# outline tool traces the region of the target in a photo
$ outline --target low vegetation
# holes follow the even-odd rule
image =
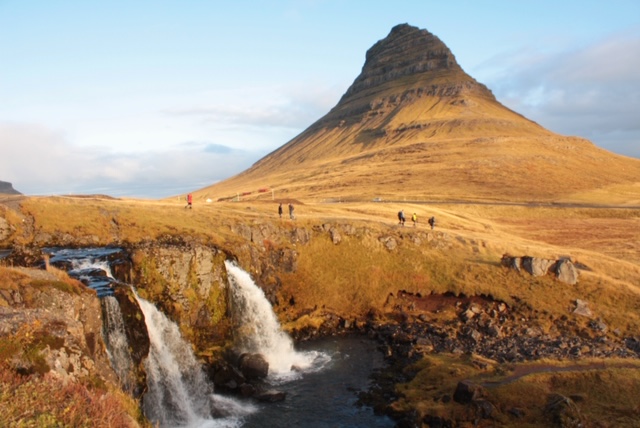
[[[137,402],[119,389],[111,389],[89,383],[76,382],[67,384],[51,375],[20,375],[0,364],[0,426],[7,427],[126,427],[152,426],[145,422]]]
[[[573,411],[572,419],[586,426],[613,427],[636,427],[639,410],[636,398],[640,392],[640,362],[625,360],[540,361],[515,365],[502,365],[475,355],[434,354],[425,356],[416,364],[404,370],[414,373],[411,382],[397,385],[397,392],[401,398],[392,405],[397,412],[415,409],[422,415],[463,420],[454,416],[478,411],[455,401],[454,396],[458,383],[464,381],[481,387],[479,396],[491,403],[499,403],[499,408],[493,410],[492,418],[478,418],[475,426],[484,427],[494,426],[513,427],[565,426],[558,423],[558,409],[554,409],[549,397],[566,397],[564,412]],[[589,406],[580,405],[588,400]],[[491,406],[483,412],[491,412]]]

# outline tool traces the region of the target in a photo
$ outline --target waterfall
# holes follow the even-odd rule
[[[144,362],[148,389],[143,396],[142,405],[145,415],[155,426],[164,427],[205,428],[236,428],[241,426],[244,417],[256,410],[255,406],[213,393],[213,386],[208,380],[190,345],[182,338],[177,325],[170,320],[151,303],[139,297],[134,288],[129,285],[145,318],[145,322],[150,341],[149,354]],[[96,291],[100,299],[103,317],[103,335],[112,367],[118,376],[124,390],[130,392],[134,388],[133,367],[122,314],[117,300],[113,295],[113,283],[117,282],[113,276],[108,261],[94,256],[98,251],[88,251],[87,256],[80,250],[56,252],[59,258],[69,262],[71,267],[69,274],[81,280]]]
[[[237,401],[213,395],[213,387],[208,381],[189,344],[182,339],[177,325],[170,320],[151,303],[139,297],[136,292],[136,298],[145,317],[150,343],[149,355],[145,361],[148,389],[143,398],[143,408],[147,418],[163,427],[231,427],[240,426],[241,421],[240,417],[253,411],[253,407],[242,405]],[[223,418],[213,420],[214,416]]]
[[[224,261],[231,287],[232,308],[236,331],[236,346],[240,352],[261,353],[269,363],[269,377],[281,379],[300,371],[320,369],[330,359],[327,355],[313,351],[309,352],[295,352],[292,339],[283,331],[270,303],[266,298],[263,291],[256,285],[249,274],[230,261]]]
[[[103,317],[103,325],[102,332],[106,343],[108,356],[112,367],[118,376],[124,391],[131,392],[134,386],[132,375],[133,363],[131,358],[122,315],[119,304],[114,296],[106,296],[100,299]]]

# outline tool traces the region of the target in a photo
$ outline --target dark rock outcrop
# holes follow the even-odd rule
[[[487,95],[493,97],[488,89],[483,85],[477,83],[462,70],[449,48],[436,36],[426,30],[422,30],[407,24],[401,24],[394,27],[386,38],[379,41],[367,51],[365,63],[360,74],[342,98],[341,103],[357,97],[359,93],[376,87],[388,82],[427,73],[436,76],[441,73],[445,73],[450,76],[459,76],[460,80],[454,84],[439,86],[424,87],[422,91],[440,95],[453,96],[464,90],[476,87]]]
[[[17,191],[13,188],[12,183],[8,182],[0,181],[0,194],[17,195],[21,195],[22,193]]]

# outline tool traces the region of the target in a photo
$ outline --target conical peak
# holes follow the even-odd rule
[[[429,32],[407,24],[401,24],[392,28],[388,36],[375,44],[367,51],[366,60],[361,73],[344,95],[343,99],[348,98],[352,95],[368,89],[376,87],[390,81],[400,79],[404,77],[421,75],[424,79],[445,73],[458,80],[462,75],[464,80],[474,80],[463,72],[449,48],[436,36]]]

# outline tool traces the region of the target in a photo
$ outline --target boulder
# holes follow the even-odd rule
[[[388,236],[383,236],[379,238],[379,241],[388,249],[386,250],[392,251],[396,249],[398,245],[396,240],[394,237]]]
[[[286,397],[287,393],[282,391],[272,390],[269,390],[258,393],[255,397],[256,399],[263,402],[272,402],[270,403],[284,401]]]
[[[552,273],[560,281],[572,285],[576,284],[578,280],[578,271],[571,261],[567,259],[554,260],[528,256],[516,257],[508,254],[504,254],[501,259],[501,264],[505,267],[519,271],[523,270],[534,276],[543,276]]]
[[[579,408],[571,398],[556,393],[552,393],[547,398],[547,403],[544,410],[545,414],[558,426],[567,427],[582,427],[586,426],[586,420],[581,413]]]
[[[589,308],[587,302],[584,301],[578,298],[575,302],[576,307],[573,312],[574,314],[583,316],[588,317],[592,317],[593,315],[592,311]]]
[[[558,280],[571,285],[575,285],[578,281],[578,271],[570,260],[566,259],[562,259],[557,262],[555,266],[555,273]]]
[[[547,274],[549,269],[556,262],[548,259],[533,257],[524,256],[526,257],[522,257],[522,265],[523,269],[529,273],[534,276],[543,276]]]
[[[267,378],[269,368],[269,364],[262,354],[252,353],[245,353],[240,356],[238,366],[243,376],[248,380],[255,380]]]
[[[342,238],[339,232],[336,228],[331,228],[329,231],[330,236],[333,243],[334,244],[336,245],[340,243],[342,239]]]
[[[455,402],[462,404],[467,404],[472,402],[482,397],[484,393],[482,386],[479,385],[467,380],[462,381],[458,382],[453,398]]]

